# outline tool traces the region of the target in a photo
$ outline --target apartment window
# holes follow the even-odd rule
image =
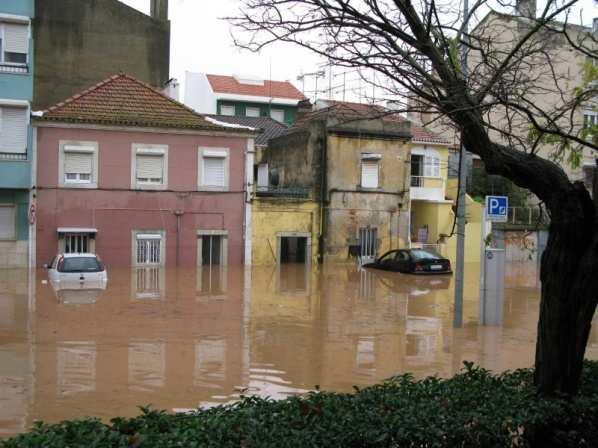
[[[198,266],[208,266],[227,265],[228,253],[228,232],[223,230],[198,230],[197,234],[198,238],[198,244],[197,248],[198,252]]]
[[[424,176],[429,177],[440,177],[440,159],[438,155],[433,152],[427,152],[424,163]]]
[[[146,300],[148,299],[153,300],[162,298],[162,290],[161,286],[165,283],[162,279],[163,273],[159,267],[144,267],[135,269],[135,299]]]
[[[200,148],[198,156],[199,165],[198,168],[198,186],[200,189],[215,190],[227,190],[229,185],[229,150],[226,148]]]
[[[64,253],[85,253],[89,252],[90,243],[90,238],[89,234],[64,234],[65,248]]]
[[[271,118],[279,122],[284,122],[284,110],[280,109],[272,109],[270,113]]]
[[[134,247],[134,264],[143,266],[152,265],[164,265],[164,232],[155,232],[133,231]]]
[[[27,131],[29,119],[28,118],[28,107],[0,106],[0,153],[19,154],[26,156],[27,150]]]
[[[69,141],[61,141],[59,144],[59,184],[61,187],[82,188],[97,188],[97,184],[98,146],[97,142]]]
[[[0,23],[0,46],[1,50],[0,61],[5,64],[26,65],[27,61],[29,38],[29,28],[28,24],[22,23]]]
[[[598,125],[598,111],[592,110],[585,110],[584,113],[584,128],[589,128]]]
[[[378,154],[365,153],[361,155],[361,188],[378,188],[379,184],[379,163],[381,156]]]
[[[360,257],[374,257],[377,253],[377,228],[367,227],[363,227],[359,229],[359,235]]]
[[[235,107],[232,105],[221,105],[220,107],[220,111],[221,115],[232,116],[236,115],[235,114]]]
[[[260,108],[256,107],[246,107],[246,116],[251,117],[260,117]]]
[[[133,144],[132,159],[132,187],[138,189],[166,189],[168,184],[167,180],[168,174],[168,147],[164,145]]]
[[[13,205],[0,205],[0,240],[14,240],[16,237],[16,207]]]

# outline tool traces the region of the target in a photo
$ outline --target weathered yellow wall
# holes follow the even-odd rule
[[[406,247],[408,239],[408,196],[405,192],[409,187],[409,144],[401,140],[387,140],[364,137],[348,137],[329,134],[327,141],[327,163],[329,202],[326,209],[325,261],[346,261],[348,257],[348,246],[357,242],[359,228],[368,226],[377,228],[378,236],[378,255],[392,248]],[[373,192],[361,191],[361,154],[367,152],[380,154],[379,169],[379,187]]]
[[[253,201],[252,224],[252,264],[257,265],[265,265],[276,264],[277,242],[277,233],[282,232],[308,232],[311,236],[311,257],[313,262],[317,262],[318,244],[319,220],[318,204],[312,200],[302,201],[290,199],[271,199],[257,198]]]

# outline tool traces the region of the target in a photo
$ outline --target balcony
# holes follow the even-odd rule
[[[0,73],[17,74],[28,74],[29,72],[29,68],[27,64],[2,63],[0,63]]]
[[[420,176],[412,175],[410,183],[410,196],[412,200],[420,200],[441,201],[445,200],[445,179],[440,177]]]
[[[266,187],[257,187],[255,192],[257,197],[283,198],[292,199],[308,199],[310,196],[310,188],[297,186],[284,187],[276,186],[270,186]]]
[[[0,152],[0,161],[22,161],[27,160],[27,153],[16,153]]]

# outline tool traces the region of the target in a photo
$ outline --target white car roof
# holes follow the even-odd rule
[[[58,257],[71,258],[77,258],[90,257],[97,258],[96,254],[90,253],[65,253],[63,254],[58,254]]]

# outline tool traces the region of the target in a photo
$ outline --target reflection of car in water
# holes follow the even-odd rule
[[[428,249],[401,249],[389,251],[385,254],[371,263],[363,265],[364,267],[380,269],[390,271],[417,274],[452,274],[450,261],[433,251]]]
[[[95,254],[60,254],[54,258],[48,268],[48,276],[53,289],[59,301],[66,304],[84,304],[95,303],[102,292],[106,289],[107,281],[107,275],[106,270],[103,264]]]

